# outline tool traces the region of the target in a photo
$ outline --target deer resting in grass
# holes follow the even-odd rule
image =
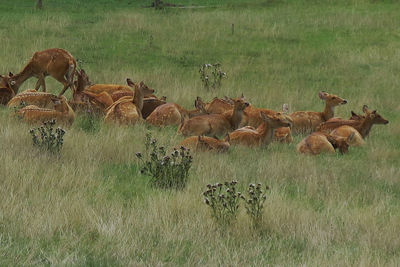
[[[0,104],[2,105],[6,105],[15,95],[15,94],[14,90],[10,87],[9,83],[5,80],[3,76],[0,75]]]
[[[243,98],[233,99],[234,103],[234,110],[227,111],[222,114],[216,114],[202,115],[198,116],[188,119],[184,118],[180,126],[179,127],[178,132],[185,136],[202,135],[213,136],[223,136],[232,131],[238,128],[242,120],[243,116],[243,112],[246,107],[250,105]]]
[[[7,106],[11,108],[12,107],[19,108],[23,102],[26,105],[34,105],[41,108],[47,108],[54,109],[54,101],[53,101],[56,97],[56,96],[50,93],[44,92],[38,92],[34,89],[30,89],[22,92],[18,94],[14,97],[8,102]]]
[[[46,76],[51,76],[61,83],[64,86],[59,96],[63,95],[69,87],[74,88],[73,80],[76,69],[76,62],[73,56],[66,50],[58,48],[54,48],[36,52],[20,73],[14,75],[10,72],[8,76],[3,77],[5,80],[13,90],[15,94],[18,92],[20,86],[28,79],[32,77],[38,78],[35,88],[37,91],[41,86],[46,93],[46,87],[45,80]]]
[[[371,111],[366,104],[363,107],[363,111],[365,114],[365,116],[358,115],[358,120],[336,120],[328,121],[320,125],[318,129],[321,131],[328,133],[333,136],[346,138],[352,134],[355,136],[350,144],[353,146],[358,146],[364,144],[364,139],[368,136],[371,129],[374,124],[387,124],[390,122],[384,118],[375,110]],[[352,114],[353,118],[357,114]]]
[[[16,115],[20,117],[25,121],[29,123],[42,123],[54,119],[61,124],[70,125],[73,123],[75,116],[73,109],[68,105],[67,100],[64,96],[59,97],[55,97],[51,100],[54,102],[54,109],[41,108],[34,105],[30,105],[23,108],[18,111]]]
[[[193,136],[189,137],[182,141],[180,145],[184,147],[189,148],[194,151],[207,151],[222,152],[226,152],[228,151],[230,146],[229,140],[229,136],[228,134],[225,140],[220,140],[216,138],[204,136]]]
[[[204,114],[207,114],[201,101],[198,101],[198,97],[195,101],[195,110],[188,110],[175,103],[167,103],[159,106],[155,108],[153,112],[146,118],[146,122],[152,125],[161,127],[171,125],[178,125],[186,118],[190,118]]]
[[[284,127],[292,127],[292,119],[288,116],[280,112],[274,114],[268,115],[261,111],[260,116],[263,121],[257,129],[250,126],[243,127],[236,130],[230,133],[230,145],[243,145],[247,146],[256,147],[267,146],[272,142],[274,137],[274,133],[277,128]]]
[[[309,133],[315,131],[318,126],[322,123],[334,117],[334,110],[336,106],[346,104],[348,101],[338,96],[321,91],[318,96],[325,101],[325,108],[323,112],[303,111],[298,111],[290,114],[293,121],[293,126],[292,131],[297,134],[302,133]]]
[[[134,124],[142,119],[142,115],[141,111],[143,107],[143,100],[145,95],[154,93],[154,89],[150,89],[146,86],[142,86],[144,83],[137,84],[133,83],[128,77],[127,82],[129,86],[134,87],[134,93],[133,97],[127,96],[122,97],[116,101],[106,110],[105,122],[117,122],[121,124]]]
[[[297,146],[296,149],[298,153],[317,155],[323,153],[335,153],[335,149],[339,149],[340,153],[343,154],[348,152],[349,144],[352,140],[354,136],[354,133],[345,138],[332,136],[328,134],[321,132],[313,132],[313,133],[304,138]]]

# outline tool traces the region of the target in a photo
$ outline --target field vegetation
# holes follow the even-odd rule
[[[254,106],[280,110],[283,103],[289,103],[290,111],[305,110],[323,111],[323,103],[318,97],[318,92],[324,90],[347,99],[349,103],[335,109],[338,116],[348,118],[352,109],[359,114],[364,103],[376,110],[391,123],[374,127],[364,147],[350,149],[347,155],[298,156],[294,148],[303,136],[296,136],[292,144],[273,143],[266,149],[233,148],[228,154],[199,153],[195,155],[185,190],[164,190],[151,187],[148,177],[141,175],[135,152],[144,151],[145,136],[148,131],[169,151],[183,140],[174,127],[160,129],[143,124],[127,127],[119,127],[81,116],[66,131],[60,157],[32,146],[31,127],[12,117],[12,110],[0,106],[0,266],[42,265],[139,266],[217,265],[346,266],[351,265],[374,266],[382,265],[397,266],[400,261],[400,90],[400,6],[397,1],[381,0],[188,0],[170,0],[166,2],[202,8],[172,8],[157,10],[144,7],[152,1],[114,0],[44,0],[44,10],[36,10],[34,1],[18,0],[1,0],[0,5],[0,73],[19,72],[35,51],[58,47],[69,50],[94,83],[124,83],[127,76],[136,81],[143,81],[170,101],[191,109],[196,95],[208,100],[215,96],[239,96],[242,92]],[[240,209],[236,221],[229,226],[221,226],[214,221],[202,195],[207,184],[237,180],[236,188],[245,193],[249,183],[261,183],[269,186],[263,212],[263,222],[255,229],[244,208]],[[227,74],[218,90],[204,90],[198,71],[202,64],[218,62]],[[59,93],[63,87],[53,79],[46,78],[48,91]],[[37,79],[31,78],[19,90],[34,88]]]

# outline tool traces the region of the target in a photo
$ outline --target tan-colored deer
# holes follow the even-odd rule
[[[261,111],[268,115],[276,114],[276,111],[271,110],[262,108],[256,108],[250,105],[244,109],[242,121],[239,127],[250,126],[256,128],[264,122],[261,118]],[[204,103],[205,110],[211,114],[221,114],[229,110],[233,110],[233,100],[225,96],[224,99],[214,98],[210,103]],[[275,136],[274,140],[284,143],[291,143],[293,140],[290,128],[286,127],[282,127],[275,130]],[[244,99],[244,96],[242,92],[241,98]],[[201,98],[198,99],[202,102]]]
[[[13,107],[17,108],[21,107],[22,102],[26,105],[34,105],[41,108],[47,108],[54,109],[54,101],[53,101],[56,97],[56,96],[50,93],[44,92],[39,92],[34,89],[28,89],[18,94],[14,97],[8,102],[7,106],[11,108]]]
[[[336,106],[346,104],[348,101],[338,96],[321,91],[319,94],[320,99],[325,100],[325,108],[323,112],[303,111],[299,111],[289,114],[293,120],[293,126],[292,130],[295,134],[304,133],[309,133],[315,131],[318,126],[322,123],[334,117],[334,110]]]
[[[216,138],[204,136],[193,136],[189,137],[182,141],[180,145],[184,147],[188,148],[194,151],[207,151],[222,152],[226,152],[228,151],[230,146],[229,139],[229,135],[227,135],[226,140],[220,140]]]
[[[4,78],[1,74],[0,76],[0,104],[3,105],[7,105],[8,102],[15,96],[15,92],[14,91],[10,86],[8,82]]]
[[[302,153],[306,154],[317,155],[323,153],[336,153],[334,149],[339,149],[340,153],[343,154],[348,152],[349,144],[352,140],[355,134],[353,134],[346,138],[341,137],[337,137],[326,134],[322,132],[313,132],[313,133],[304,138],[297,146],[296,149],[298,153]]]
[[[37,91],[41,86],[44,92],[46,91],[45,76],[51,76],[64,85],[63,89],[59,95],[62,96],[69,87],[74,88],[73,79],[76,69],[76,62],[73,56],[66,50],[57,48],[36,52],[20,73],[14,75],[10,72],[8,76],[4,78],[16,94],[20,86],[28,79],[32,77],[38,78],[35,88]]]
[[[266,146],[270,144],[273,140],[276,129],[282,127],[292,127],[292,119],[288,116],[280,112],[273,114],[268,115],[261,111],[260,116],[263,121],[257,129],[250,126],[243,127],[236,130],[230,133],[230,145],[242,145],[254,147]]]
[[[365,116],[358,115],[359,119],[357,120],[339,120],[329,121],[322,124],[320,126],[318,129],[333,136],[346,138],[352,134],[354,134],[355,138],[350,144],[353,146],[358,146],[364,144],[364,139],[368,136],[371,129],[374,124],[387,124],[390,122],[384,118],[374,110],[373,111],[369,110],[368,106],[364,104],[363,109],[364,114],[365,112]],[[354,115],[351,116],[354,117]]]
[[[134,124],[142,119],[142,115],[141,111],[143,107],[143,100],[145,95],[154,93],[154,89],[150,89],[146,86],[142,86],[144,83],[134,84],[128,77],[127,82],[128,86],[134,87],[134,97],[126,96],[122,97],[113,103],[106,111],[107,113],[105,119],[106,122],[117,122],[121,124]]]
[[[54,119],[61,124],[70,125],[73,123],[75,116],[73,109],[68,105],[67,100],[64,96],[56,97],[51,100],[54,102],[54,109],[41,108],[34,105],[30,105],[23,108],[18,111],[16,115],[20,117],[25,121],[29,123],[36,123],[48,121]]]
[[[170,125],[178,125],[182,122],[183,118],[190,118],[204,114],[207,114],[202,103],[196,99],[195,102],[195,110],[188,110],[175,103],[167,103],[159,106],[155,108],[153,112],[146,118],[146,122],[150,124],[155,126],[162,127]]]
[[[202,115],[198,116],[188,119],[184,118],[180,126],[179,127],[178,132],[185,136],[194,136],[192,135],[200,136],[204,135],[211,136],[223,136],[232,131],[238,128],[241,122],[243,115],[243,110],[250,104],[241,98],[237,98],[239,99],[234,99],[234,109],[226,112],[222,114],[216,114]]]

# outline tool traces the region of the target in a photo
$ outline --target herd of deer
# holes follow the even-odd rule
[[[142,82],[136,84],[127,78],[127,85],[101,84],[91,84],[85,70],[76,70],[76,61],[70,53],[62,49],[50,49],[34,53],[32,58],[19,74],[14,75],[10,72],[8,76],[0,76],[0,100],[1,104],[20,109],[15,113],[26,122],[34,123],[55,119],[60,123],[71,125],[77,112],[90,110],[104,116],[105,122],[131,125],[142,121],[158,127],[177,125],[179,134],[189,137],[182,141],[181,145],[197,150],[227,151],[231,145],[241,145],[255,147],[266,146],[273,141],[289,143],[293,141],[292,134],[309,133],[297,146],[297,152],[316,155],[323,152],[334,153],[337,148],[342,153],[348,152],[348,147],[362,145],[373,124],[387,124],[389,120],[385,119],[374,110],[369,110],[365,104],[363,108],[364,115],[358,115],[353,112],[348,120],[334,117],[335,107],[347,103],[347,100],[335,95],[319,91],[319,98],[325,101],[325,108],[323,112],[299,111],[289,114],[285,104],[282,112],[251,106],[243,96],[236,98],[215,98],[207,104],[198,96],[195,101],[195,109],[188,110],[175,103],[166,103],[166,97],[159,98],[154,95],[154,91]],[[63,84],[63,89],[59,96],[46,92],[45,77],[50,75]],[[33,76],[38,78],[35,88],[18,94],[18,90],[22,83]],[[63,95],[68,88],[72,88],[73,96],[69,102]],[[43,92],[37,91],[42,86]],[[225,137],[222,141],[217,137]]]

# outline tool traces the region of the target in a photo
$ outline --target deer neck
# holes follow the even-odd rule
[[[232,116],[227,118],[229,121],[232,127],[232,129],[237,129],[239,126],[242,120],[244,111],[242,110],[234,109],[232,115]]]
[[[269,145],[272,141],[275,133],[276,128],[271,127],[270,128],[266,122],[264,122],[257,128],[257,132],[260,134],[261,138],[261,144],[265,145]]]
[[[193,110],[184,110],[183,112],[190,118],[200,115],[202,115],[201,111],[197,110],[199,109],[195,109]]]
[[[332,106],[327,103],[326,103],[324,111],[322,112],[322,116],[325,121],[326,121],[334,117],[334,112],[335,106]]]
[[[356,127],[356,128],[363,138],[367,137],[368,136],[371,129],[373,125],[373,123],[372,119],[368,116],[367,115],[358,127]]]
[[[30,65],[29,64],[24,67],[24,68],[21,72],[15,75],[14,76],[15,84],[14,86],[16,91],[18,91],[19,88],[25,81],[33,76],[34,76],[34,74]]]
[[[143,101],[144,96],[140,90],[139,89],[135,89],[134,97],[133,98],[133,102],[137,108],[141,118],[142,117],[141,110],[142,112],[143,105],[144,99]]]

